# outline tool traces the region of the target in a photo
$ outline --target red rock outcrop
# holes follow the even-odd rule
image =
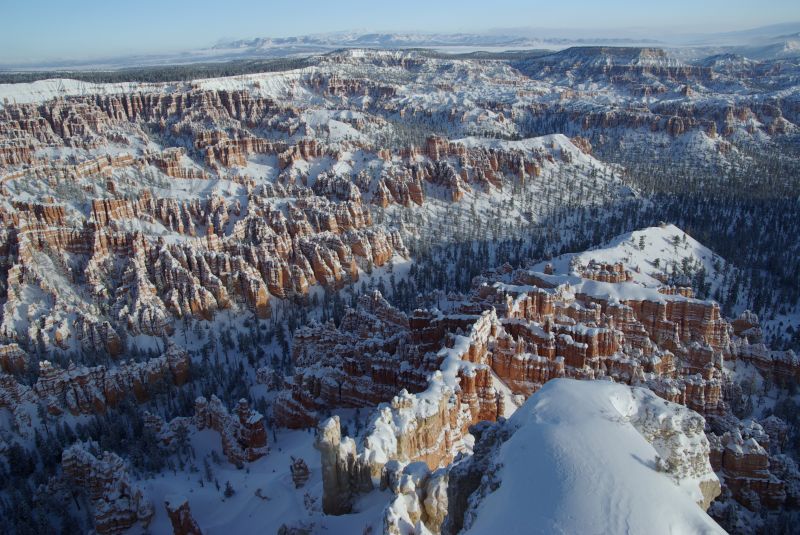
[[[28,354],[17,344],[13,343],[0,346],[0,369],[10,374],[19,373],[25,370],[28,363]]]
[[[419,315],[412,320],[388,304],[379,293],[361,296],[357,308],[348,310],[338,329],[331,323],[306,327],[296,331],[293,346],[293,360],[297,371],[290,393],[285,393],[275,405],[274,414],[278,423],[291,427],[307,427],[316,424],[315,413],[319,409],[334,407],[366,407],[391,400],[401,390],[419,392],[425,389],[427,384],[426,376],[438,367],[437,361],[425,358],[427,352],[436,350],[453,341],[447,337],[460,328],[469,328],[471,321],[480,320],[478,316],[465,318],[431,317],[423,318]],[[478,398],[491,389],[486,371],[480,371],[463,377],[464,396],[477,396],[469,402],[477,415],[480,411],[496,412],[494,393],[486,400]],[[471,362],[488,364],[487,347],[475,347],[470,357]]]
[[[29,283],[50,296],[53,303],[26,333],[18,333],[6,314],[0,331],[12,340],[28,335],[48,348],[104,347],[114,357],[124,351],[119,330],[152,336],[168,335],[173,329],[171,316],[211,319],[216,311],[241,302],[260,319],[271,315],[270,294],[283,298],[306,294],[310,286],[317,283],[336,288],[358,279],[358,269],[383,265],[396,254],[407,254],[398,233],[373,228],[370,211],[360,198],[370,190],[370,177],[363,173],[363,188],[345,177],[322,173],[309,190],[306,168],[295,163],[326,158],[336,161],[344,155],[309,136],[292,144],[255,137],[250,131],[274,130],[293,135],[299,129],[300,111],[245,91],[203,91],[189,84],[179,84],[175,92],[84,96],[32,104],[10,104],[0,109],[0,141],[15,140],[2,151],[3,182],[28,177],[76,192],[90,202],[88,214],[46,196],[36,201],[13,199],[9,213],[0,212],[0,218],[9,228],[9,308],[23,307],[20,297]],[[252,155],[275,157],[280,176],[273,182],[259,186],[245,174],[226,175],[241,185],[248,203],[213,193],[207,197],[177,195],[168,199],[153,194],[153,177],[201,180],[228,174],[227,167],[245,165]],[[78,302],[66,302],[47,277],[47,256],[55,262],[71,285],[84,286],[88,293],[77,292]],[[153,130],[182,142],[165,150],[151,149],[148,140]],[[341,83],[325,79],[310,84],[331,87],[334,95],[353,85],[373,88],[366,80]],[[410,180],[407,188],[394,194],[422,203],[423,193],[419,180]],[[89,157],[52,158],[52,147],[71,147],[92,153]],[[138,183],[131,176],[147,176],[148,187]],[[364,128],[365,122],[357,117],[345,120]],[[91,183],[101,177],[104,189]],[[116,146],[125,144],[127,152],[120,152]],[[195,162],[204,158],[205,170]]]
[[[356,494],[372,489],[372,480],[380,477],[388,461],[395,460],[405,463],[422,462],[433,468],[449,463],[457,452],[465,447],[463,440],[470,424],[483,420],[495,420],[504,413],[504,401],[492,385],[488,349],[499,329],[499,321],[492,310],[475,317],[440,317],[443,333],[459,325],[468,329],[467,335],[448,333],[445,338],[445,344],[430,361],[438,368],[428,379],[425,391],[414,395],[404,389],[388,403],[380,405],[360,446],[348,437],[342,438],[338,417],[331,418],[320,424],[317,445],[322,454],[323,496],[323,510],[329,514],[340,514],[349,511]],[[431,319],[416,316],[415,326],[429,332]]]
[[[227,409],[217,397],[212,395],[209,401],[200,396],[195,402],[195,413],[192,420],[198,429],[211,428],[221,435],[223,452],[232,464],[239,465],[245,462],[252,462],[265,455],[268,451],[266,430],[263,416],[250,408],[246,400],[240,400],[235,410],[235,414],[230,414]]]
[[[769,454],[754,437],[746,437],[738,429],[731,432],[727,432],[721,436],[710,435],[712,450],[711,460],[713,468],[723,477],[724,487],[731,493],[735,500],[752,510],[759,510],[763,507],[770,509],[775,509],[783,505],[786,500],[786,483],[770,472]]]
[[[192,516],[188,500],[184,496],[172,495],[168,495],[165,500],[165,507],[173,529],[173,535],[203,535],[197,523]]]
[[[600,262],[599,263],[592,260],[583,270],[581,274],[582,278],[603,282],[615,283],[626,282],[632,280],[632,276],[622,263],[609,264]]]
[[[761,341],[762,333],[758,316],[754,313],[748,310],[746,310],[735,319],[731,324],[733,328],[733,332],[737,337],[745,338],[750,342],[754,342],[756,343]]]
[[[123,363],[112,369],[101,366],[89,368],[72,365],[66,370],[57,368],[48,361],[40,362],[39,377],[32,390],[46,405],[50,413],[59,414],[66,410],[75,415],[104,412],[108,406],[114,406],[125,397],[132,393],[139,402],[149,398],[148,385],[166,379],[179,387],[188,380],[190,361],[188,354],[184,351],[173,347],[163,356],[139,363]]]
[[[800,360],[792,350],[778,351],[768,349],[763,343],[749,344],[746,338],[734,344],[734,353],[737,359],[751,364],[779,384],[784,385],[800,380]]]
[[[42,333],[45,343],[68,347],[70,336],[86,347],[104,346],[113,357],[124,351],[117,330],[120,324],[132,332],[159,336],[171,332],[169,313],[179,317],[190,316],[211,319],[217,310],[230,307],[235,300],[245,305],[259,318],[270,317],[270,294],[282,297],[307,293],[309,285],[318,283],[336,288],[357,280],[359,267],[383,266],[396,254],[407,254],[399,234],[371,228],[371,215],[356,193],[347,193],[333,185],[329,195],[340,195],[348,200],[333,202],[312,195],[309,189],[291,186],[288,192],[278,185],[251,192],[248,213],[243,215],[241,205],[213,196],[205,202],[155,199],[147,192],[136,201],[117,199],[94,199],[91,206],[91,219],[79,227],[71,226],[62,205],[23,205],[8,218],[20,227],[16,234],[20,276],[11,278],[11,298],[22,284],[35,282],[60,305],[61,301],[51,281],[38,270],[44,252],[68,253],[86,259],[85,270],[94,299],[110,304],[119,324],[97,317],[89,304],[64,304],[53,309],[48,325],[62,324],[62,309],[75,309],[80,321],[57,334],[51,327]],[[152,242],[141,233],[124,230],[123,222],[136,220],[161,224],[179,234],[194,236],[205,228],[207,237],[169,242],[160,238]],[[115,286],[109,271],[113,257],[126,265],[121,286]],[[285,210],[275,208],[269,199],[272,195],[295,196]],[[13,339],[12,326],[2,327]],[[231,225],[231,217],[240,218]]]
[[[561,356],[552,360],[529,351],[523,338],[518,342],[510,335],[499,336],[492,355],[492,369],[513,391],[529,396],[549,380],[566,375],[564,360]]]
[[[205,179],[209,178],[207,173],[199,169],[182,166],[181,161],[185,153],[183,149],[179,148],[171,148],[156,154],[146,154],[145,159],[148,163],[154,165],[166,175],[174,178],[191,179]]]

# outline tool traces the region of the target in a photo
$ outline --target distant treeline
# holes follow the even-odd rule
[[[408,49],[408,51],[414,51],[429,58],[438,59],[490,60],[509,61],[522,61],[552,54],[553,50],[541,49],[519,50],[493,52],[485,51],[477,51],[465,53],[458,53],[454,54],[427,49]]]
[[[115,70],[99,70],[15,72],[0,73],[0,83],[28,83],[46,79],[59,78],[66,78],[95,83],[142,82],[166,82],[187,81],[196,79],[222,77],[265,72],[277,72],[311,66],[318,62],[318,57],[263,59],[253,60],[240,60],[218,63],[202,63],[130,68]]]
[[[0,72],[0,83],[28,83],[46,79],[65,78],[94,83],[145,82],[150,83],[188,81],[196,79],[232,76],[265,72],[278,72],[316,65],[322,56],[308,56],[287,58],[238,60],[223,62],[213,62],[128,68],[112,70],[59,70],[16,72]],[[466,53],[452,54],[426,49],[408,49],[424,56],[435,59],[456,59],[522,61],[552,53],[547,50],[534,50],[491,52],[478,51]]]

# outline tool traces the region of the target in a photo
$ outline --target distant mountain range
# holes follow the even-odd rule
[[[371,48],[384,49],[429,48],[445,52],[499,51],[533,49],[562,49],[574,46],[598,45],[609,46],[655,46],[673,50],[676,57],[683,59],[697,59],[716,54],[733,53],[757,60],[764,60],[800,56],[800,22],[762,27],[743,31],[706,34],[693,33],[679,34],[661,34],[652,30],[634,29],[610,32],[599,30],[593,34],[586,30],[522,28],[501,29],[480,33],[399,33],[341,32],[278,38],[264,37],[224,41],[207,48],[167,54],[96,58],[89,60],[62,59],[23,64],[0,64],[0,70],[82,70],[115,69],[136,66],[140,67],[285,57],[319,54],[342,48]]]
[[[606,44],[617,43],[623,44],[642,43],[642,39],[597,37],[593,38],[541,37],[509,33],[497,33],[475,34],[466,33],[444,34],[408,33],[363,33],[342,32],[337,33],[281,38],[258,38],[247,40],[238,40],[219,43],[212,49],[219,50],[256,50],[269,51],[286,47],[311,47],[332,48],[353,47],[376,48],[418,48],[459,47],[478,48],[483,47],[492,48],[540,48],[544,45],[573,46],[577,44],[598,43]],[[653,43],[657,41],[647,41]]]

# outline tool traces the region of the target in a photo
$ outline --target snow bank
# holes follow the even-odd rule
[[[661,400],[648,390],[601,381],[584,382],[560,379],[549,382],[517,411],[506,424],[512,428],[513,435],[497,448],[491,470],[484,476],[486,496],[468,513],[466,534],[520,533],[725,533],[698,505],[720,488],[708,460],[709,444],[703,433],[703,418],[684,407]]]

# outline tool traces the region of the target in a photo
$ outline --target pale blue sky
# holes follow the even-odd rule
[[[591,28],[599,34],[610,29],[635,27],[672,28],[682,31],[726,31],[800,20],[800,0],[663,0],[659,1],[627,0],[458,0],[402,0],[397,2],[382,0],[191,0],[0,0],[0,63],[59,58],[73,59],[194,49],[211,45],[224,38],[277,37],[346,30],[443,32],[462,31],[475,32],[508,27],[565,28]]]

